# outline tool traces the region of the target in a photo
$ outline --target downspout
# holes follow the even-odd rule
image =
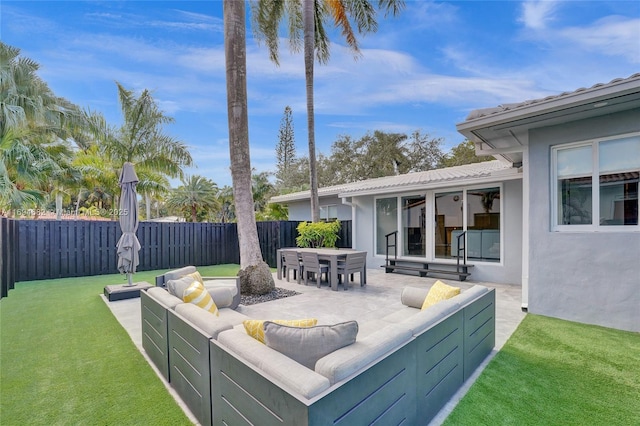
[[[352,236],[351,234],[352,242],[352,248],[356,248],[357,247],[356,240],[356,234],[357,236],[356,227],[356,206],[350,201],[348,201],[346,197],[342,197],[341,200],[342,204],[345,205],[351,206],[352,212],[351,211],[352,223]]]

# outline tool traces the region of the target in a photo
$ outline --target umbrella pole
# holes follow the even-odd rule
[[[128,282],[127,286],[133,286],[132,279],[132,275],[131,273],[127,273]]]

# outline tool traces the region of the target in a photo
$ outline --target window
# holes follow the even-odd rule
[[[385,236],[390,233],[395,232],[398,228],[398,212],[397,197],[392,197],[390,198],[384,198],[376,199],[376,254],[381,255],[386,255],[386,240]],[[389,255],[395,255],[395,249],[391,247]]]
[[[402,234],[403,249],[402,253],[407,256],[417,256],[424,257],[426,245],[425,230],[425,196],[409,196],[407,197],[402,197],[402,224],[403,236]]]
[[[501,191],[500,187],[466,189],[454,192],[436,193],[434,198],[435,208],[434,245],[436,258],[447,259],[455,259],[464,253],[458,248],[466,247],[466,255],[468,260],[488,262],[499,262],[501,258]],[[466,238],[463,243],[462,238]]]
[[[335,205],[329,205],[327,206],[320,206],[320,212],[319,212],[321,221],[322,220],[329,221],[333,221],[337,220],[338,216],[337,211],[337,206]]]
[[[554,195],[554,228],[559,230],[580,229],[598,229],[603,230],[618,227],[636,226],[628,229],[638,230],[638,188],[640,173],[640,135],[630,135],[613,139],[598,140],[565,146],[554,147],[552,152],[555,176]]]

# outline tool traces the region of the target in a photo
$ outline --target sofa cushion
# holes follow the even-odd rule
[[[232,292],[232,296],[235,296],[238,292],[238,284],[236,278],[219,278],[217,279],[208,279],[203,282],[204,286],[209,290],[215,288],[228,288]]]
[[[165,279],[165,283],[166,282],[170,280],[174,280],[179,279],[186,275],[197,271],[195,266],[187,266],[185,267],[170,271],[164,274]]]
[[[184,291],[195,281],[193,277],[183,276],[182,278],[174,279],[167,281],[166,284],[167,290],[173,295],[181,299],[183,298]]]
[[[338,349],[354,343],[358,332],[358,324],[355,320],[332,325],[324,325],[306,328],[292,327],[275,323],[267,320],[264,324],[265,345],[291,358],[310,369],[314,369],[317,360]]]
[[[193,304],[217,316],[218,316],[218,309],[212,297],[207,291],[201,282],[197,281],[193,281],[191,285],[185,290],[183,294],[183,298],[184,302]]]
[[[216,339],[220,332],[233,328],[233,325],[229,322],[219,318],[207,311],[189,303],[183,303],[175,307],[175,312],[183,317],[193,325],[202,330],[207,336],[207,337]]]
[[[407,306],[414,308],[421,309],[426,297],[429,292],[429,288],[404,287],[401,294],[401,303]]]
[[[264,322],[267,320],[245,320],[243,323],[246,333],[260,342],[265,344],[264,331]],[[290,326],[295,327],[309,327],[317,325],[317,319],[313,318],[307,318],[309,319],[285,320],[269,320],[278,324]]]
[[[227,287],[217,287],[211,288],[204,286],[213,299],[215,303],[218,308],[223,308],[231,306],[233,302],[233,294],[231,289]]]
[[[413,315],[399,323],[408,328],[412,331],[413,335],[418,335],[434,324],[457,310],[460,306],[457,300],[457,296],[452,298],[445,300],[425,310],[418,311]]]
[[[222,332],[218,336],[218,342],[242,359],[253,365],[278,382],[306,398],[312,398],[330,387],[329,379],[307,368],[288,357],[270,348],[243,332],[234,329]]]
[[[412,334],[409,329],[400,325],[390,324],[385,327],[377,331],[362,339],[357,340],[354,344],[339,349],[319,359],[315,365],[315,371],[328,378],[332,385],[339,381],[344,379],[381,357],[385,354],[395,349],[412,338]]]
[[[447,285],[438,279],[431,288],[428,293],[422,305],[421,309],[424,310],[432,306],[441,301],[449,299],[455,296],[460,294],[460,288]]]
[[[166,308],[171,309],[175,308],[176,305],[184,303],[182,299],[175,296],[171,294],[163,288],[159,287],[152,287],[147,290],[147,294],[149,295],[158,302],[166,307]]]
[[[234,326],[239,325],[241,326],[242,322],[249,318],[245,315],[232,309],[219,309],[219,318],[228,322],[234,325]]]

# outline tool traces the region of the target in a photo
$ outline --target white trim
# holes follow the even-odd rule
[[[522,194],[522,250],[521,273],[521,306],[528,310],[529,288],[529,273],[530,239],[530,224],[529,220],[530,216],[530,175],[529,150],[523,151],[522,165],[523,171]]]

